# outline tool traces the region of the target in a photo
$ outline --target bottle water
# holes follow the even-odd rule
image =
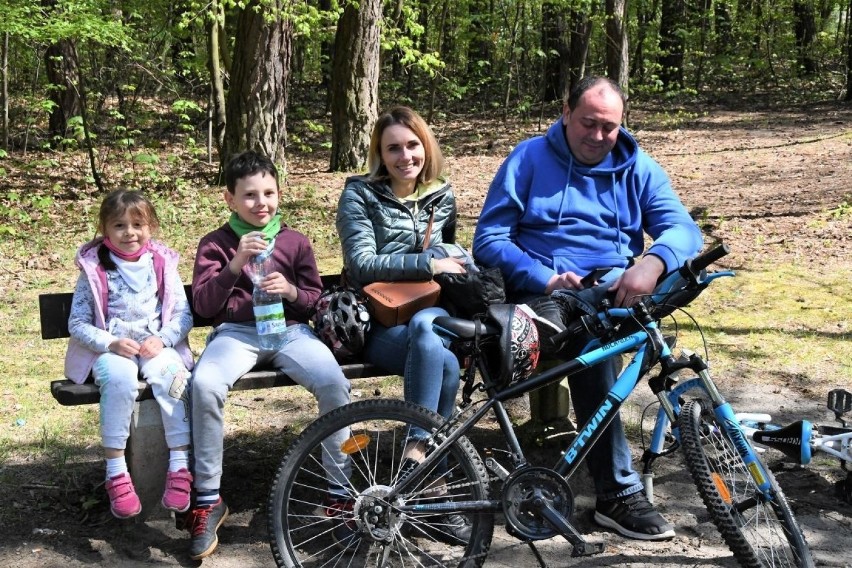
[[[261,289],[260,282],[270,273],[272,248],[254,257],[251,262],[250,270],[254,288],[252,296],[254,313],[259,341],[261,349],[272,351],[279,351],[287,343],[287,327],[281,295],[267,293]]]

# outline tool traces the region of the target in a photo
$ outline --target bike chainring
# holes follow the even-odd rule
[[[551,469],[539,467],[523,467],[511,473],[504,482],[502,502],[507,524],[507,532],[518,538],[536,540],[551,538],[560,534],[540,513],[542,503],[547,503],[567,521],[571,518],[574,507],[574,498],[570,487],[565,479]]]

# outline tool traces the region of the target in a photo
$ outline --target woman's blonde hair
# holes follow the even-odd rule
[[[381,141],[384,131],[389,127],[395,125],[401,125],[411,130],[420,140],[423,145],[425,157],[424,164],[417,181],[421,184],[428,184],[435,180],[442,174],[444,166],[444,159],[439,146],[431,129],[422,117],[409,107],[397,106],[383,113],[378,119],[373,129],[370,144],[368,159],[369,176],[374,179],[384,179],[388,177],[388,171],[381,159]]]

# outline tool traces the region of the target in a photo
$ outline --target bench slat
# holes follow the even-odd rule
[[[67,406],[73,406],[99,403],[100,396],[98,388],[91,382],[76,384],[69,380],[53,380],[51,384],[51,394],[60,405]],[[243,375],[235,384],[232,390],[237,391],[289,386],[296,384],[290,377],[283,373],[273,370],[256,370]],[[340,365],[346,378],[353,379],[383,376],[382,372],[375,366],[370,364],[355,363]],[[152,390],[146,382],[139,380],[137,401],[147,400],[153,398]]]

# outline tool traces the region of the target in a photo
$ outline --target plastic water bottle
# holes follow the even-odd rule
[[[272,248],[254,257],[251,262],[251,275],[254,286],[252,297],[253,307],[260,347],[265,350],[276,351],[280,350],[287,342],[287,327],[282,299],[279,294],[270,294],[262,290],[259,284],[270,271]]]

